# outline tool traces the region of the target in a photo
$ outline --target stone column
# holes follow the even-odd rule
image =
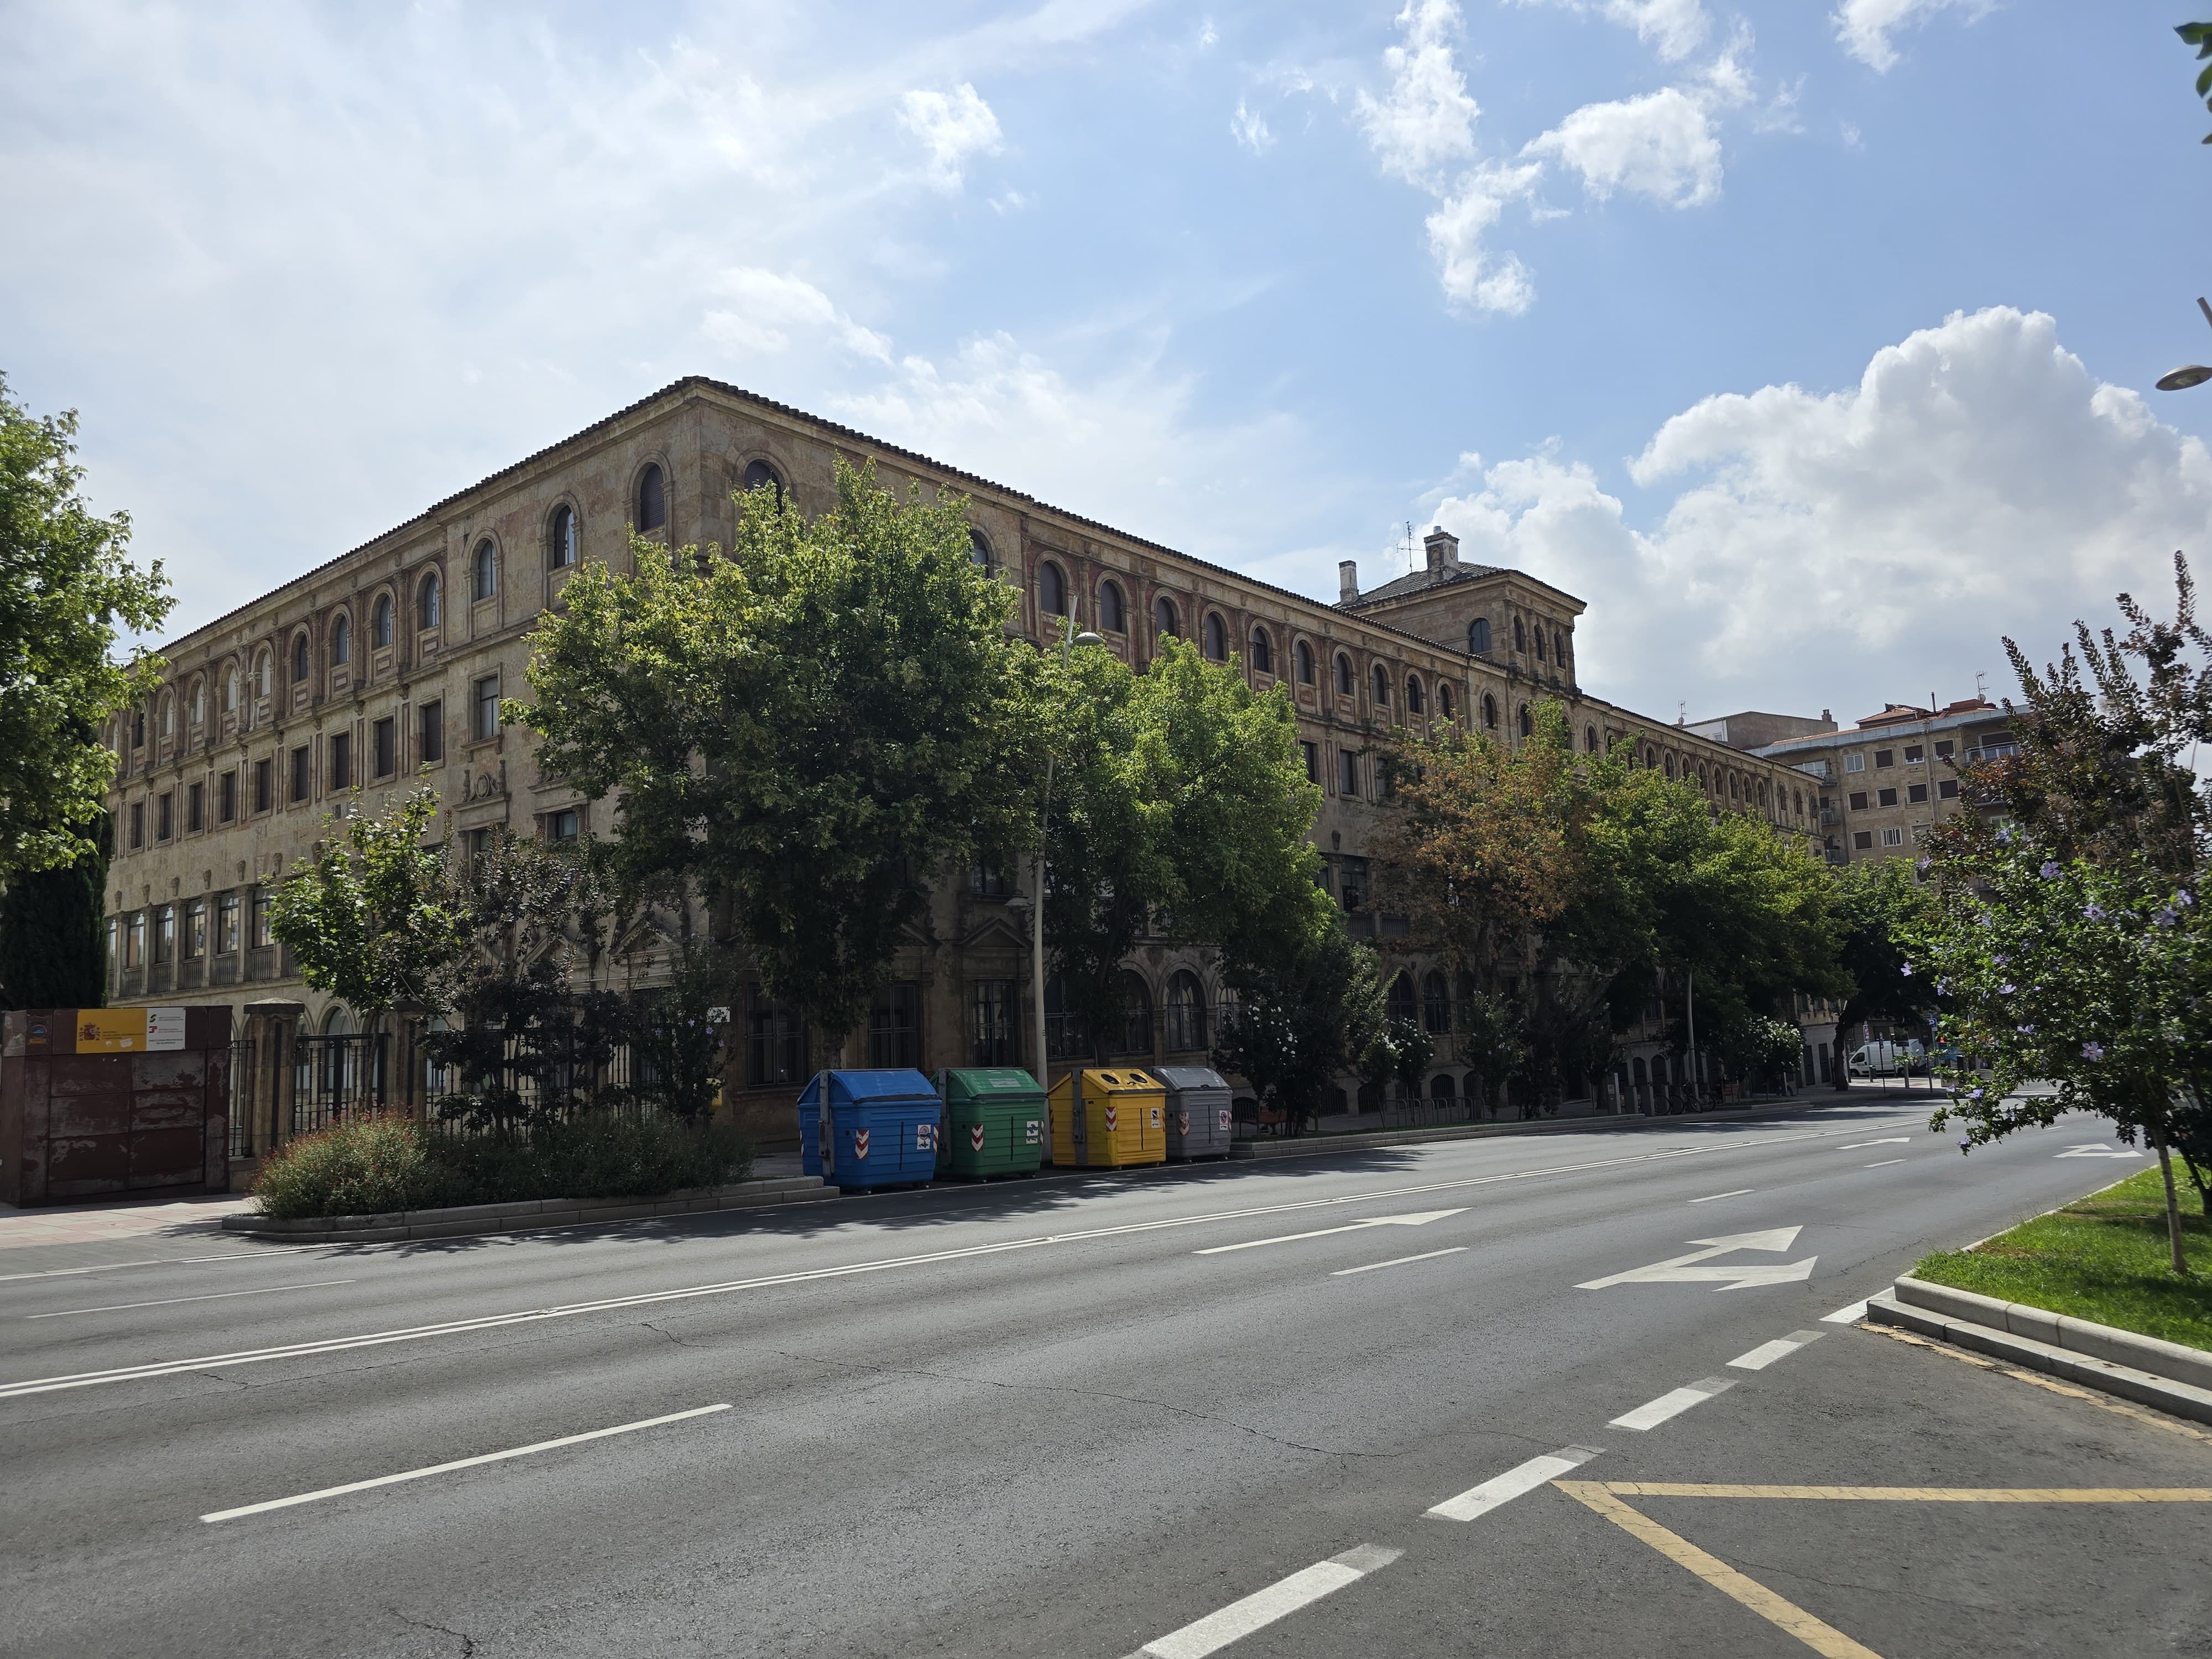
[[[257,1157],[265,1158],[289,1133],[294,1101],[295,1071],[292,1062],[293,1039],[306,1010],[303,1003],[280,997],[252,1000],[245,1006],[247,1034],[253,1045],[253,1073],[250,1108]]]

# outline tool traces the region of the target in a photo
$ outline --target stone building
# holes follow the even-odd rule
[[[168,674],[155,697],[112,722],[118,839],[107,896],[114,1000],[126,1004],[254,1003],[276,1010],[273,1047],[349,1033],[349,1013],[303,987],[270,930],[270,891],[359,789],[368,808],[424,783],[441,796],[443,839],[463,848],[495,825],[562,841],[609,831],[612,804],[588,802],[533,764],[532,733],[501,724],[499,700],[523,690],[530,629],[584,560],[628,565],[631,530],[677,544],[731,539],[737,489],[771,483],[811,515],[834,502],[833,461],[873,462],[886,488],[921,483],[965,495],[977,560],[1021,592],[1020,629],[1042,640],[1070,611],[1134,665],[1164,630],[1294,699],[1307,770],[1325,793],[1312,833],[1355,932],[1389,948],[1390,927],[1365,908],[1377,784],[1373,749],[1394,726],[1468,720],[1517,742],[1540,696],[1564,702],[1581,748],[1630,740],[1643,761],[1706,789],[1717,809],[1758,813],[1790,835],[1816,833],[1810,782],[1791,757],[1748,754],[1589,696],[1579,685],[1575,629],[1583,603],[1522,572],[1460,563],[1451,536],[1431,534],[1426,569],[1360,595],[1351,568],[1334,607],[1062,510],[1015,490],[719,382],[685,379],[500,471],[163,647]],[[740,997],[727,1105],[769,1146],[789,1135],[794,1091],[842,1043],[849,1063],[921,1066],[1036,1063],[1023,893],[994,872],[940,887],[863,1033],[813,1033],[752,987]],[[1128,961],[1125,1030],[1091,1035],[1091,1048],[1155,1060],[1200,1060],[1211,1045],[1222,993],[1216,963],[1152,940]],[[1432,963],[1394,959],[1393,1007],[1448,1028],[1452,988]],[[617,967],[615,986],[654,975],[653,933]],[[1449,1096],[1466,1082],[1447,1042],[1428,1086]],[[1086,1045],[1048,1012],[1048,1062]],[[392,1091],[420,1097],[402,1053]],[[678,919],[653,921],[665,944]]]

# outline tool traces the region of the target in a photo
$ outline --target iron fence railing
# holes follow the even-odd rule
[[[390,1043],[388,1033],[297,1035],[293,1042],[294,1088],[289,1133],[295,1135],[318,1131],[344,1117],[383,1109],[391,1099],[388,1061]]]
[[[256,1044],[252,1039],[240,1038],[231,1042],[228,1093],[229,1156],[234,1158],[249,1158],[255,1156],[255,1127],[252,1120],[256,1076],[255,1066]]]

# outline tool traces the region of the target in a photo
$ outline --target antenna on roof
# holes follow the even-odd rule
[[[1977,702],[1986,702],[1985,684],[1986,674],[1984,671],[1977,671],[1975,677],[1977,697]]]
[[[1407,562],[1407,574],[1412,574],[1415,568],[1415,549],[1414,527],[1411,520],[1405,522],[1405,538],[1403,547]]]

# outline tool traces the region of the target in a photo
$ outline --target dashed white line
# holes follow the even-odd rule
[[[1630,1431],[1647,1431],[1735,1386],[1735,1379],[1714,1376],[1674,1389],[1611,1421],[1608,1426]]]
[[[289,1247],[278,1247],[206,1255],[139,1259],[76,1267],[0,1274],[0,1283],[52,1277],[76,1276],[95,1273],[142,1267],[167,1267],[274,1256],[343,1248],[331,1243]]]
[[[1335,1271],[1330,1276],[1348,1276],[1392,1267],[1421,1261],[1464,1252],[1470,1247],[1452,1247],[1445,1249]]]
[[[1824,1333],[1808,1329],[1792,1333],[1789,1336],[1763,1344],[1729,1361],[1729,1364],[1733,1368],[1753,1371],[1762,1370],[1775,1362],[1820,1339]]]
[[[1688,1200],[1691,1204],[1699,1204],[1749,1194],[1757,1190],[1751,1188],[1741,1188]]]
[[[1859,1322],[1867,1316],[1868,1299],[1862,1299],[1822,1316],[1821,1322],[1847,1325]]]
[[[1887,1167],[1909,1161],[1904,1158],[1895,1158],[1870,1164],[1863,1167],[1870,1169]]]
[[[724,1402],[495,1452],[206,1514],[198,1517],[204,1522],[218,1522],[438,1474],[512,1459],[730,1410],[731,1404]]]
[[[1131,1659],[1200,1659],[1389,1565],[1403,1553],[1396,1548],[1364,1545],[1294,1573],[1209,1615],[1145,1644]]]
[[[1425,1512],[1428,1516],[1459,1522],[1471,1521],[1538,1487],[1599,1455],[1601,1449],[1571,1444],[1558,1452],[1534,1458],[1455,1497],[1434,1505]]]
[[[351,1279],[317,1281],[264,1288],[72,1310],[60,1310],[23,1316],[26,1320],[37,1320],[111,1311],[126,1310],[270,1294],[289,1291],[347,1285],[358,1282]]]

